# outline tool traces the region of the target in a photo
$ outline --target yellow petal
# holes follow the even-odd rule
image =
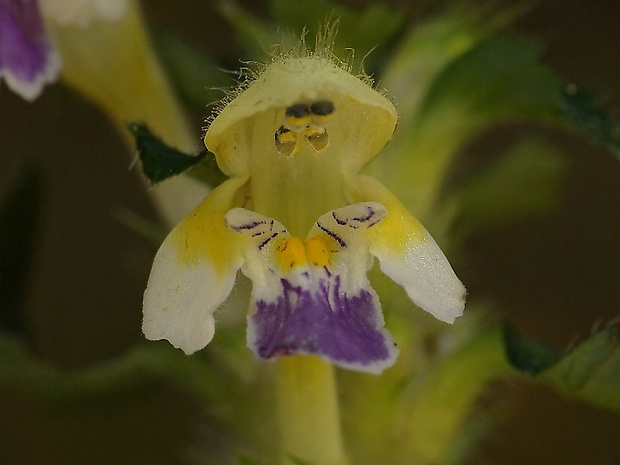
[[[374,200],[381,203],[387,210],[387,215],[379,224],[368,230],[369,252],[379,259],[381,270],[393,280],[405,288],[408,295],[414,303],[440,320],[451,323],[463,313],[465,303],[466,291],[463,285],[456,275],[442,251],[427,231],[405,208],[391,192],[375,179],[364,176],[358,176],[351,183],[351,195],[357,200]]]
[[[172,231],[162,244],[155,258],[144,297],[143,306],[143,332],[147,338],[153,340],[166,339],[189,354],[202,348],[212,340],[214,333],[214,322],[213,313],[228,296],[234,283],[237,271],[242,263],[241,249],[238,236],[227,228],[224,221],[225,213],[239,203],[246,178],[237,177],[228,180],[215,189],[193,212]]]
[[[265,68],[262,72],[219,112],[206,133],[205,144],[217,157],[219,165],[224,173],[231,175],[252,171],[255,165],[251,157],[264,156],[281,157],[292,156],[307,147],[309,152],[325,157],[339,157],[339,163],[347,170],[355,171],[375,157],[391,138],[396,126],[397,112],[389,100],[371,86],[368,79],[363,80],[351,74],[349,69],[334,60],[328,51],[313,54],[302,50],[301,56],[277,58]],[[298,142],[290,131],[297,133]]]

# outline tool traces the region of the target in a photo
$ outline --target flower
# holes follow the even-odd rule
[[[60,68],[60,60],[57,52],[48,36],[39,9],[37,0],[0,0],[0,78],[5,80],[9,88],[30,102],[37,98],[46,84],[56,81]]]
[[[357,172],[378,154],[391,138],[397,124],[397,112],[389,100],[373,88],[368,78],[352,76],[347,65],[334,59],[329,47],[315,52],[292,53],[275,59],[225,101],[208,128],[204,141],[229,179],[212,191],[204,201],[168,235],[157,253],[144,297],[143,332],[149,340],[166,339],[189,354],[205,347],[214,336],[214,313],[231,292],[239,268],[252,282],[247,334],[248,346],[262,359],[275,359],[283,355],[302,354],[317,355],[338,366],[377,374],[394,363],[399,350],[386,329],[378,297],[365,275],[377,257],[383,272],[403,287],[416,304],[442,321],[452,323],[464,310],[465,290],[438,246],[425,229],[381,183]]]
[[[0,0],[0,79],[4,78],[8,87],[28,101],[33,101],[40,95],[45,85],[56,81],[61,68],[60,56],[45,26],[42,15],[49,20],[64,27],[71,26],[88,27],[95,19],[117,20],[123,16],[127,6],[126,0],[40,0]]]
[[[138,0],[0,0],[0,81],[4,78],[11,89],[27,100],[33,101],[42,93],[45,84],[55,81],[62,65],[63,82],[99,107],[117,127],[123,136],[127,136],[127,122],[138,121],[146,124],[169,144],[188,152],[196,151],[196,139],[185,119],[184,112],[151,44],[150,37],[142,16]],[[190,177],[176,177],[161,188],[150,192],[164,218],[171,224],[175,224],[196,206],[208,191],[207,187]],[[48,27],[46,33],[41,13]]]
[[[127,8],[127,0],[40,0],[43,13],[45,17],[62,26],[77,26],[83,28],[87,27],[94,21],[99,19],[115,21],[120,19],[125,13]]]

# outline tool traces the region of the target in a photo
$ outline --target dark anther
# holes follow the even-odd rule
[[[317,101],[311,104],[310,108],[310,112],[315,115],[320,116],[325,116],[329,115],[333,113],[335,108],[333,102],[326,100],[320,100],[322,101]]]
[[[310,110],[306,104],[302,103],[298,103],[291,106],[286,109],[286,117],[301,118],[305,117],[310,114]]]

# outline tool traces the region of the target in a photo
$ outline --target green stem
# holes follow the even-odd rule
[[[147,124],[150,130],[169,145],[186,152],[195,152],[199,147],[199,131],[189,127],[183,110],[162,67],[152,47],[146,27],[143,21],[138,1],[131,0],[123,17],[117,20],[96,20],[87,29],[76,26],[66,27],[51,24],[55,42],[62,56],[63,66],[62,76],[65,82],[99,106],[110,118],[133,150],[134,143],[127,128],[127,123],[136,122]],[[164,217],[171,226],[177,223],[203,199],[207,192],[206,187],[186,176],[178,176],[150,191]]]
[[[452,355],[429,374],[417,392],[408,408],[403,410],[405,427],[403,436],[404,440],[414,445],[411,459],[409,463],[432,464],[444,463],[450,448],[463,426],[463,421],[483,389],[492,381],[515,373],[505,354],[501,327],[492,327],[483,332]]]
[[[283,455],[282,464],[293,464],[295,460],[314,465],[344,465],[348,463],[345,453],[342,438],[337,390],[333,366],[317,357],[311,356],[293,356],[282,358],[278,365],[278,393],[279,403],[280,435]]]
[[[85,408],[106,404],[122,403],[132,396],[137,396],[161,387],[166,382],[172,382],[195,394],[202,396],[206,400],[218,399],[221,391],[209,380],[214,379],[213,367],[198,358],[185,356],[182,352],[162,344],[146,343],[138,345],[120,356],[73,370],[63,369],[33,356],[22,342],[9,336],[0,335],[0,383],[9,388],[61,406],[71,406]]]

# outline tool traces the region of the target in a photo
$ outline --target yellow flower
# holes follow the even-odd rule
[[[373,88],[369,78],[353,76],[347,66],[333,57],[328,46],[315,52],[304,51],[276,58],[225,102],[206,132],[205,145],[214,153],[222,171],[231,177],[214,191],[168,235],[155,259],[145,294],[143,330],[149,340],[166,339],[189,354],[206,346],[215,335],[214,313],[231,292],[239,268],[253,282],[247,334],[248,345],[261,358],[272,359],[291,354],[313,354],[346,368],[377,373],[394,363],[398,352],[390,334],[386,331],[378,297],[365,276],[377,257],[383,272],[405,288],[410,298],[419,306],[442,321],[452,323],[464,310],[465,290],[440,249],[420,223],[402,205],[381,183],[357,172],[387,145],[397,125],[397,112],[389,100]]]

